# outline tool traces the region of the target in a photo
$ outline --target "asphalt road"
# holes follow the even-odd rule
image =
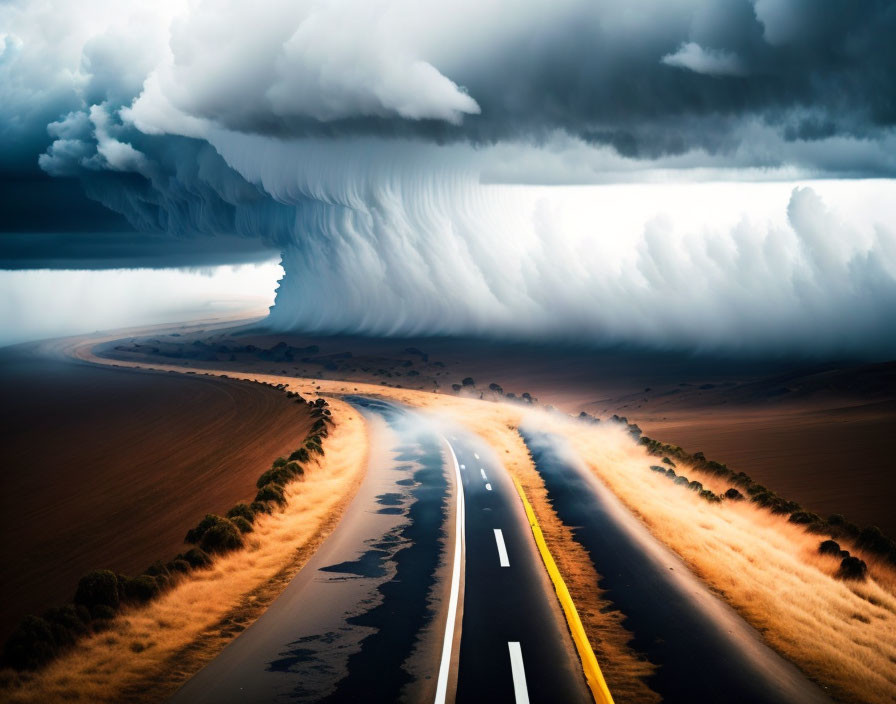
[[[517,702],[530,700],[534,702],[593,702],[555,594],[535,545],[520,499],[506,470],[488,448],[468,434],[458,432],[449,437],[460,464],[466,504],[466,552],[464,604],[457,683],[457,702]]]
[[[591,702],[563,615],[536,548],[520,500],[504,467],[474,435],[457,430],[440,428],[413,411],[389,402],[350,396],[367,419],[371,433],[371,458],[366,479],[337,528],[266,612],[175,694],[173,702],[338,702],[451,701],[455,693],[457,702]],[[461,552],[454,551],[458,518],[465,534]],[[452,590],[459,594],[456,617],[449,608]],[[460,476],[464,494],[457,494],[456,477]]]

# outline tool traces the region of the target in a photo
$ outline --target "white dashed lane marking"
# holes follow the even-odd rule
[[[516,704],[529,704],[529,700],[525,674],[520,644],[519,642],[509,642],[508,644],[512,670],[512,674]]]
[[[494,529],[494,531],[499,557],[500,567],[509,567],[509,561],[503,534],[501,529]]]

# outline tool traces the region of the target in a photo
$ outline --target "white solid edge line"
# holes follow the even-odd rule
[[[529,700],[526,681],[524,666],[519,642],[508,642],[509,651],[512,671],[512,675],[516,704],[529,704]]]
[[[491,491],[492,489],[491,484],[487,482],[485,486],[488,491]]]
[[[443,646],[435,699],[435,704],[444,704],[447,696],[448,677],[450,670],[459,597],[459,585],[461,574],[461,561],[465,538],[465,513],[463,485],[456,455],[450,443],[445,439],[454,466],[457,491],[457,498],[454,557],[450,591]]]
[[[484,481],[487,481],[487,477],[485,472],[484,469],[481,468],[480,470],[481,476]]]
[[[505,543],[502,530],[500,529],[494,529],[495,538],[499,555],[500,567],[509,567],[509,561]]]

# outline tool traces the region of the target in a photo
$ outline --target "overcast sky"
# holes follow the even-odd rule
[[[499,331],[522,336],[578,334],[591,341],[635,340],[644,344],[880,354],[896,353],[896,336],[884,322],[894,314],[896,266],[892,204],[896,198],[896,4],[834,0],[576,0],[419,3],[410,0],[117,2],[110,0],[6,0],[0,8],[0,267],[91,268],[217,265],[282,256],[285,273],[272,324],[369,333]]]

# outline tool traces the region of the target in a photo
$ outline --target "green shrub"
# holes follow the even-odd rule
[[[696,481],[691,481],[688,485],[689,489],[696,492],[703,492],[704,488],[701,482],[694,480]]]
[[[207,514],[199,524],[188,532],[185,538],[186,542],[195,544],[200,543],[203,537],[207,531],[223,522],[228,520],[215,514]]]
[[[256,485],[259,489],[268,484],[284,485],[294,479],[294,474],[284,467],[274,468],[265,471],[257,480]]]
[[[245,503],[239,503],[233,507],[227,512],[226,517],[232,520],[237,517],[241,517],[250,523],[254,522],[255,513],[249,505]]]
[[[195,547],[177,556],[176,560],[182,560],[188,563],[193,569],[207,567],[211,565],[212,561],[211,557],[206,552],[199,548]]]
[[[129,580],[125,588],[125,593],[128,599],[137,603],[145,603],[156,597],[161,591],[159,584],[153,576],[147,574],[143,574]]]
[[[237,528],[242,534],[249,533],[253,531],[253,527],[251,523],[241,516],[237,516],[230,519],[231,521]]]
[[[655,472],[664,473],[665,475],[666,469],[667,468],[658,465],[651,465],[649,469]]]
[[[308,449],[309,453],[315,453],[320,455],[324,455],[324,451],[319,437],[313,435],[308,437],[304,446]]]
[[[705,500],[711,503],[717,503],[721,501],[721,498],[713,492],[705,489],[699,492],[699,496]]]
[[[93,611],[95,607],[104,606],[114,610],[118,608],[120,601],[117,576],[109,570],[98,570],[89,573],[80,579],[78,584],[74,600],[76,604],[80,604]]]
[[[675,480],[674,482],[677,486],[678,485],[688,486],[690,482],[689,481],[686,477],[682,476],[678,476]]]
[[[667,456],[663,456],[661,461],[664,463],[673,467],[675,467],[675,463]]]
[[[288,459],[292,461],[307,462],[310,457],[308,449],[303,447],[291,453]]]
[[[670,468],[666,470],[666,475],[671,478],[677,477],[676,476],[676,471]]]
[[[30,614],[22,620],[6,642],[4,648],[4,658],[9,665],[18,670],[32,670],[38,668],[51,660],[57,654],[57,647],[50,624],[44,619]]]
[[[272,502],[277,504],[280,506],[285,506],[286,501],[282,487],[276,484],[270,483],[262,487],[258,492],[255,498],[256,502]]]
[[[269,504],[259,501],[253,501],[250,505],[250,507],[253,511],[255,515],[264,514],[272,514],[272,508]]]
[[[272,467],[275,468],[285,466],[287,463],[287,459],[283,457],[279,457],[272,463]]]
[[[747,489],[747,493],[751,496],[762,493],[766,494],[771,493],[767,488],[760,484],[751,484]]]
[[[208,554],[223,553],[240,548],[243,544],[242,536],[239,530],[230,520],[218,517],[220,520],[204,533],[200,542],[200,547]]]
[[[736,501],[743,501],[745,497],[740,491],[732,487],[725,492],[724,497],[729,500]]]

